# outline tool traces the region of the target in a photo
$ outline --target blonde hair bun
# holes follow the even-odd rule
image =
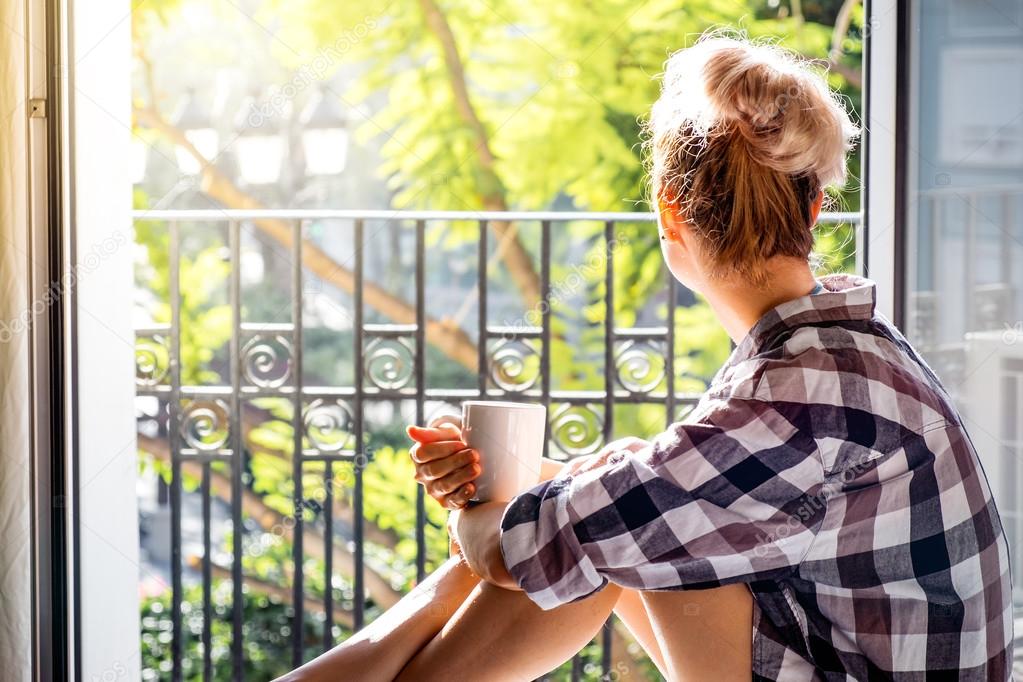
[[[702,36],[693,46],[674,53],[667,62],[661,97],[653,109],[651,127],[663,129],[679,129],[689,122],[699,134],[738,132],[744,137],[755,160],[766,167],[788,174],[814,173],[821,186],[840,185],[846,181],[846,157],[860,131],[851,121],[838,95],[829,88],[823,76],[813,70],[811,64],[775,44],[760,43],[712,32]]]
[[[647,126],[647,149],[653,200],[673,204],[700,237],[715,272],[738,272],[753,282],[763,281],[765,260],[777,255],[808,258],[813,245],[813,205],[823,187],[844,184],[847,175],[846,158],[859,132],[847,113],[839,95],[831,90],[824,75],[807,61],[778,46],[712,31],[700,37],[693,46],[672,54],[666,64],[661,95],[653,106]]]

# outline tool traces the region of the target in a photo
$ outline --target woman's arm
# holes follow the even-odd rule
[[[541,461],[540,481],[550,480],[559,474],[560,471],[566,466],[566,462],[561,462],[544,456]]]
[[[471,570],[484,581],[506,589],[519,589],[517,584],[508,571],[502,555],[500,543],[500,521],[506,510],[507,502],[486,502],[451,512],[448,521],[449,532],[458,544],[463,557]]]
[[[494,585],[508,589],[520,589],[506,567],[501,549],[500,536],[500,523],[508,504],[503,502],[488,502],[453,511],[449,516],[449,532],[454,539],[471,570],[482,579]],[[581,471],[586,471],[604,464],[612,453],[624,451],[636,452],[649,445],[647,441],[633,437],[629,437],[610,442],[596,454],[575,458],[568,462],[562,462],[544,457],[541,464],[541,482],[550,480],[561,475],[572,475]]]
[[[576,457],[566,461],[559,461],[546,457],[542,458],[540,482],[549,480],[563,473],[574,473],[582,468],[590,466],[595,462],[604,461],[609,454],[616,451],[626,450],[632,452],[636,452],[649,445],[649,441],[636,437],[624,437],[608,443],[596,453],[589,455]]]

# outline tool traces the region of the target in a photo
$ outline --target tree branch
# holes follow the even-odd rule
[[[239,209],[261,209],[266,207],[238,188],[191,144],[182,131],[166,121],[150,107],[144,108],[136,106],[134,112],[137,121],[161,133],[173,144],[180,146],[196,159],[200,166],[201,187],[204,192],[228,207]],[[462,329],[449,321],[427,317],[425,330],[428,341],[453,360],[471,371],[476,371],[478,358],[476,346]],[[303,266],[325,282],[350,293],[355,291],[355,274],[313,243],[303,239],[302,246]],[[371,282],[365,281],[363,287],[364,302],[394,321],[403,324],[415,324],[416,312],[414,307]],[[287,249],[291,249],[293,244],[293,226],[288,221],[273,219],[254,220],[256,227]]]
[[[862,88],[862,73],[858,70],[840,63],[840,58],[843,53],[842,44],[847,36],[851,22],[853,8],[858,4],[860,0],[845,0],[837,15],[832,34],[831,47],[828,59],[830,68],[844,77],[853,87]]]
[[[508,210],[504,186],[495,169],[496,159],[491,147],[488,133],[470,98],[465,73],[464,64],[458,49],[456,40],[446,17],[434,0],[419,0],[428,27],[440,43],[456,110],[459,116],[476,137],[475,149],[480,167],[486,176],[483,184],[496,189],[481,194],[482,203],[485,210],[500,211]],[[499,253],[507,265],[510,274],[522,294],[527,307],[535,306],[541,301],[541,288],[540,279],[533,266],[533,259],[518,238],[518,230],[514,224],[506,221],[493,221],[488,223],[499,241]]]

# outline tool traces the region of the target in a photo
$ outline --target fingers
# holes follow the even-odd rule
[[[462,440],[461,418],[451,415],[445,415],[431,421],[428,427],[414,425],[407,427],[407,434],[415,443],[409,452],[416,468],[416,480],[423,484],[426,492],[447,509],[458,509],[466,506],[476,491],[476,487],[472,482],[482,471],[478,452],[468,448]]]
[[[474,462],[453,471],[445,476],[429,482],[427,488],[431,496],[439,499],[450,495],[458,491],[460,487],[474,480],[480,474],[480,466]]]
[[[425,444],[414,444],[410,450],[410,456],[416,464],[423,464],[440,459],[444,459],[460,451],[468,449],[467,445],[463,442],[459,440],[449,440],[447,441],[436,442]]]
[[[464,444],[458,443],[457,451],[425,462],[416,466],[416,479],[421,482],[429,482],[441,479],[468,465],[476,464],[479,459],[478,454],[473,450],[465,448]],[[448,494],[454,490],[445,490],[443,494]]]
[[[424,427],[412,425],[408,426],[406,430],[409,437],[413,440],[419,443],[430,443],[440,441],[460,440],[461,436],[461,429],[453,424],[447,423],[443,423],[436,427]]]
[[[450,494],[439,500],[442,506],[448,509],[459,509],[465,507],[468,503],[470,499],[475,493],[475,485],[472,483],[467,483],[454,493]]]

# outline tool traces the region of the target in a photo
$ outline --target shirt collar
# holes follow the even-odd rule
[[[734,350],[727,364],[731,365],[749,358],[770,346],[772,340],[794,327],[828,321],[871,319],[874,315],[876,303],[876,287],[873,281],[856,275],[848,274],[833,274],[818,278],[825,290],[821,293],[803,296],[780,304],[761,317]]]

